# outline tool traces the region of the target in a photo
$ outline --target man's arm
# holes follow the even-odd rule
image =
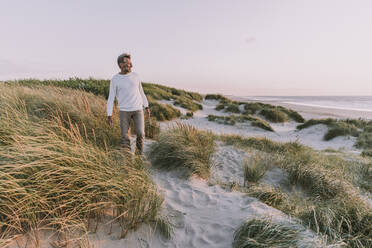
[[[107,102],[107,108],[108,124],[111,126],[113,126],[112,115],[113,110],[114,102],[116,95],[116,89],[113,80],[111,80],[110,83],[109,94]]]

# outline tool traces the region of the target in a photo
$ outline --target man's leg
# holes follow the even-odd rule
[[[129,133],[130,123],[132,112],[122,111],[121,110],[119,114],[120,118],[120,123],[122,138],[122,145],[124,145],[124,147],[129,149],[130,151],[131,149]]]
[[[145,135],[145,130],[144,115],[143,110],[139,110],[134,112],[134,116],[133,117],[136,135],[137,136],[136,141],[136,153],[138,154],[142,154],[143,150],[144,141]]]

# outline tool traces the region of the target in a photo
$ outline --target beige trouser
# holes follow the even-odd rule
[[[135,132],[137,137],[136,140],[136,152],[140,154],[142,154],[145,135],[145,131],[144,116],[143,110],[139,110],[137,111],[120,111],[120,124],[122,135],[122,144],[128,148],[130,149],[130,139],[129,134],[130,122],[132,118],[134,122]]]

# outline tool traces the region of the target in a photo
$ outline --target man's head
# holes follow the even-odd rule
[[[122,72],[127,73],[131,72],[132,65],[131,60],[131,55],[129,54],[124,53],[120,55],[119,55],[117,59],[117,61],[118,65]]]

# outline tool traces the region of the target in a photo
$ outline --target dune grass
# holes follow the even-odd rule
[[[53,230],[58,234],[64,234],[70,240],[77,240],[90,229],[89,224],[91,220],[99,221],[108,209],[114,212],[113,221],[119,221],[122,231],[122,236],[140,223],[154,220],[160,207],[162,200],[142,160],[117,149],[118,128],[111,129],[107,126],[103,99],[88,93],[67,89],[48,87],[37,89],[12,85],[0,85],[0,233],[1,247],[19,235],[30,233],[37,235],[37,230]],[[118,119],[113,119],[117,126]]]
[[[208,94],[205,96],[205,100],[216,100],[224,102],[230,102],[231,100],[226,97],[223,96],[219,94]]]
[[[173,107],[169,104],[165,104],[159,103],[151,98],[152,97],[148,97],[151,114],[153,116],[159,121],[171,120],[177,118],[178,118],[181,116],[181,112],[177,109]]]
[[[359,134],[358,128],[360,128],[361,123],[357,124],[354,120],[354,122],[350,120],[340,120],[329,118],[325,119],[311,119],[302,124],[297,126],[297,129],[300,130],[314,125],[321,124],[327,125],[329,129],[327,133],[325,134],[324,139],[325,140],[330,140],[338,136],[344,136],[349,135],[357,137]]]
[[[230,99],[221,95],[210,94],[205,96],[206,100],[210,99],[211,100],[218,100],[219,102],[215,109],[219,111],[223,110],[225,112],[247,115],[251,115],[258,114],[264,117],[268,121],[276,123],[281,122],[285,122],[291,119],[299,123],[303,123],[305,121],[303,117],[297,112],[293,110],[280,106],[275,106],[270,104],[266,104],[257,102],[243,102],[233,101]],[[240,105],[244,105],[244,111],[243,114],[239,107]]]
[[[278,224],[269,219],[262,219],[254,218],[247,221],[241,225],[234,235],[233,248],[251,248],[272,247],[283,248],[298,247],[297,243],[299,239],[299,230],[294,227],[286,226],[282,224]]]
[[[243,169],[244,171],[244,186],[246,186],[248,182],[250,183],[254,182],[255,183],[259,181],[265,174],[270,167],[271,167],[270,160],[268,160],[260,153],[256,153],[255,155],[244,161]]]
[[[286,113],[277,108],[265,108],[260,111],[260,114],[265,117],[268,121],[275,123],[280,123],[288,121],[288,117]]]
[[[200,131],[191,126],[177,123],[174,127],[163,133],[161,133],[157,142],[151,145],[149,155],[154,165],[164,168],[179,168],[186,169],[189,176],[195,174],[203,178],[208,178],[210,174],[211,160],[212,155],[215,150],[215,145],[214,136],[209,132]]]
[[[179,111],[170,105],[168,106],[159,103],[155,100],[175,100],[176,103],[189,110],[194,111],[202,109],[202,105],[198,104],[204,99],[200,94],[193,92],[189,92],[161,85],[148,83],[142,83],[144,91],[149,101],[150,110],[159,121],[175,119],[179,117],[180,115]],[[7,81],[8,84],[14,84],[16,83],[23,86],[35,87],[36,86],[55,86],[59,87],[77,89],[93,93],[93,94],[102,96],[106,99],[108,98],[110,81],[106,80],[90,78],[89,79],[73,78],[65,80],[43,80],[29,79],[13,81]]]
[[[309,196],[305,199],[296,199],[289,195],[289,201],[284,198],[282,192],[274,190],[266,190],[255,189],[251,185],[248,191],[251,196],[255,195],[266,203],[275,207],[290,215],[295,216],[303,221],[304,225],[327,236],[330,243],[344,242],[351,247],[370,247],[372,243],[372,209],[361,197],[360,187],[370,192],[371,165],[369,161],[358,161],[346,159],[336,155],[327,155],[296,143],[280,143],[258,138],[244,138],[237,136],[220,136],[219,139],[242,148],[248,148],[258,150],[265,153],[275,166],[279,166],[289,174],[289,179],[292,184],[301,186]],[[256,166],[260,167],[259,159]]]
[[[339,136],[345,136],[350,135],[358,138],[355,144],[355,147],[363,149],[362,156],[370,157],[372,148],[372,121],[368,121],[361,119],[349,119],[341,120],[328,118],[326,119],[311,119],[302,124],[296,127],[300,130],[314,125],[321,124],[327,125],[328,129],[327,133],[324,136],[324,140],[327,141]]]
[[[242,123],[248,121],[250,121],[252,126],[258,127],[267,131],[274,131],[270,125],[269,123],[262,119],[254,116],[248,115],[234,115],[226,116],[208,115],[208,117],[207,117],[209,121],[213,121],[221,124],[230,125],[235,125],[237,122]]]

